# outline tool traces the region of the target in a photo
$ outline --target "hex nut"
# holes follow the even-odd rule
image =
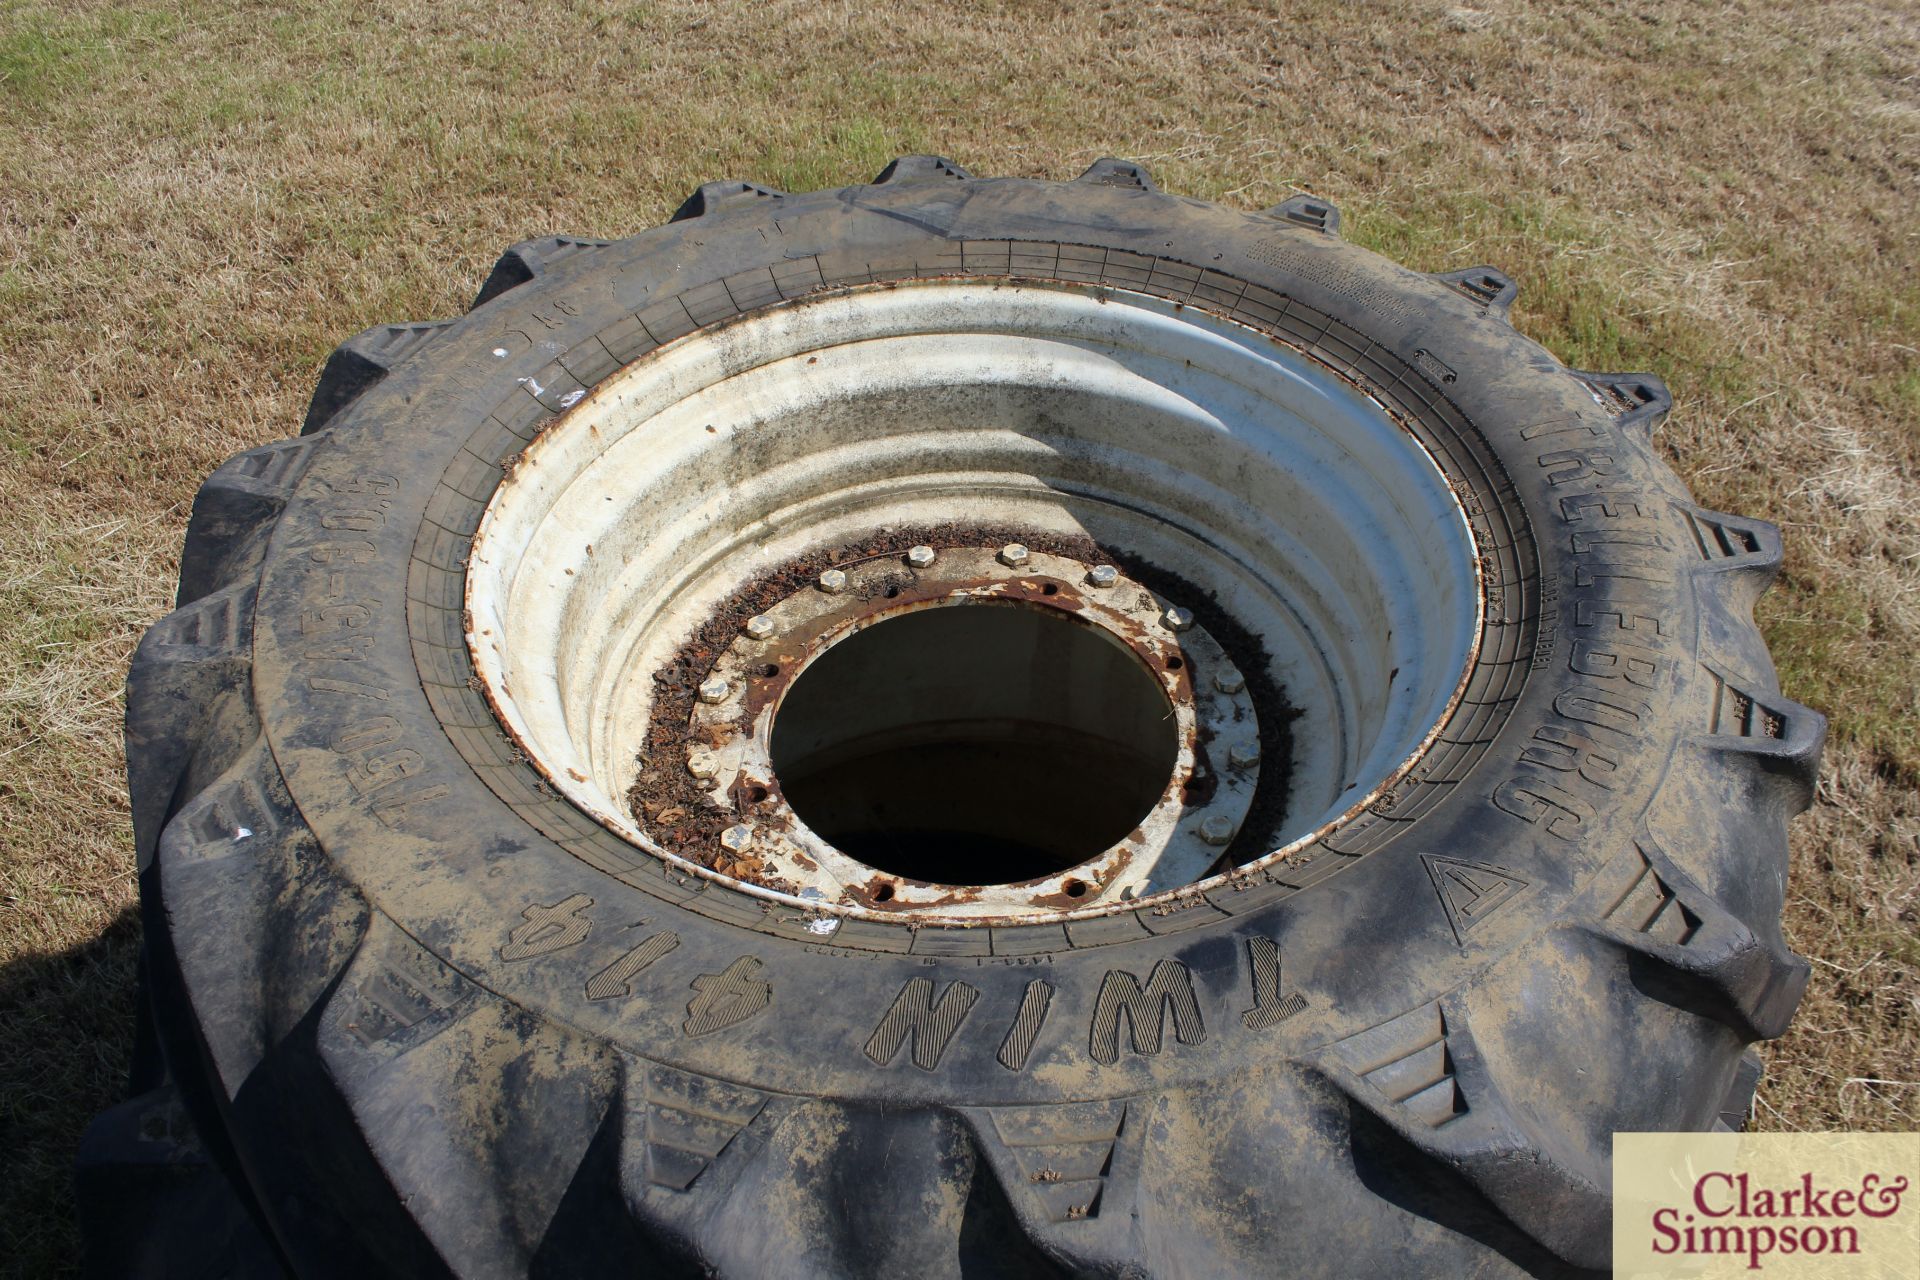
[[[1213,678],[1214,688],[1221,693],[1231,695],[1240,693],[1245,687],[1245,677],[1237,670],[1218,671]]]
[[[715,777],[718,771],[718,764],[712,755],[702,752],[689,753],[686,765],[688,773],[698,779],[706,780]]]
[[[747,620],[744,627],[745,632],[752,638],[758,640],[766,640],[772,638],[778,629],[773,619],[766,615],[755,615]]]
[[[1232,819],[1224,815],[1214,815],[1206,818],[1199,824],[1198,833],[1203,841],[1210,845],[1223,846],[1229,843],[1235,833],[1235,825]]]
[[[1259,764],[1261,757],[1260,745],[1256,742],[1251,744],[1237,744],[1228,751],[1228,761],[1230,766],[1236,769],[1247,769]]]
[[[1022,544],[1010,543],[1003,547],[998,554],[998,559],[1010,567],[1018,567],[1026,563],[1030,557],[1029,549]]]
[[[1091,568],[1086,576],[1089,584],[1097,588],[1110,588],[1118,581],[1119,573],[1115,566],[1107,564],[1101,564]]]
[[[697,695],[700,701],[709,705],[721,703],[728,697],[731,691],[731,684],[723,677],[712,677],[698,686]]]
[[[926,569],[934,563],[937,554],[932,547],[925,545],[915,545],[906,554],[906,562],[915,569]]]
[[[753,842],[754,830],[750,825],[738,824],[725,829],[720,835],[719,839],[722,846],[734,853],[745,852]]]
[[[1192,627],[1194,619],[1190,610],[1176,606],[1167,606],[1161,614],[1161,622],[1169,630],[1176,632],[1184,632]]]
[[[840,569],[828,569],[819,576],[818,584],[821,589],[829,594],[838,594],[846,590],[848,583],[847,575]]]

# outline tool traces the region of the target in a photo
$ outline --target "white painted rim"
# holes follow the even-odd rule
[[[1195,586],[1268,645],[1268,673],[1298,710],[1290,805],[1271,862],[1340,824],[1410,767],[1461,693],[1482,625],[1477,555],[1464,511],[1434,459],[1382,406],[1323,365],[1270,336],[1196,308],[1115,289],[1054,283],[924,280],[823,293],[687,336],[627,366],[582,399],[524,452],[489,504],[473,546],[466,584],[468,643],[487,697],[535,765],[569,800],[632,843],[699,874],[714,874],[657,845],[624,805],[651,712],[652,678],[719,605],[765,570],[806,553],[858,541],[877,527],[980,522],[1085,537],[1129,552]],[[1096,915],[1114,903],[1072,909],[997,910],[991,917],[926,906],[913,912],[921,922]],[[821,902],[731,879],[740,889],[824,913],[898,917],[854,902]]]

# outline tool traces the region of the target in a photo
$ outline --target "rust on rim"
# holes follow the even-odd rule
[[[859,905],[890,914],[934,909],[959,916],[996,917],[1118,904],[1202,879],[1223,852],[1200,828],[1238,830],[1258,788],[1259,723],[1237,666],[1203,626],[1173,631],[1161,621],[1172,603],[1116,571],[1105,588],[1087,586],[1096,566],[1060,555],[1030,550],[1012,566],[992,547],[946,549],[927,569],[912,568],[898,552],[838,564],[845,585],[831,594],[806,585],[761,612],[776,628],[765,640],[743,633],[713,661],[708,678],[736,692],[721,702],[693,704],[685,738],[706,803],[753,828],[752,861],[734,874],[790,892],[815,891],[820,902]],[[895,620],[962,610],[1024,610],[1041,622],[1018,630],[1019,643],[1070,639],[1062,627],[1095,638],[1042,677],[1043,689],[952,688],[943,678],[967,656],[939,652],[939,627],[916,627],[917,659],[934,668],[931,705],[962,700],[983,719],[1015,708],[1026,727],[1054,712],[1152,739],[1165,728],[1164,773],[1150,802],[1110,844],[1046,873],[998,883],[954,883],[979,876],[958,865],[951,876],[889,874],[836,846],[797,811],[777,766],[776,727],[793,691],[825,656],[863,633],[878,639]],[[949,810],[1014,805],[1020,822],[1039,828],[1080,789],[1047,771],[1007,781],[971,774],[919,777],[921,808],[927,789],[962,789],[965,795],[941,798]],[[829,735],[853,739],[890,730],[897,750],[917,711],[899,687],[829,693],[840,713]],[[1158,694],[1158,707],[1124,705],[1116,690],[1131,669]],[[1223,773],[1211,763],[1235,751],[1250,761]],[[1016,671],[1029,659],[1017,652],[1007,662]],[[936,737],[952,730],[943,722],[926,730]]]

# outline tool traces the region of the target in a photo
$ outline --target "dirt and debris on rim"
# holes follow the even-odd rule
[[[937,550],[1017,544],[1091,564],[1109,563],[1162,597],[1179,601],[1218,642],[1243,674],[1258,716],[1261,758],[1280,767],[1263,767],[1251,807],[1237,837],[1215,866],[1216,871],[1253,860],[1273,847],[1286,812],[1292,761],[1292,723],[1299,714],[1269,674],[1269,654],[1258,636],[1237,622],[1211,593],[1139,557],[1088,538],[1006,526],[953,523],[882,528],[857,541],[792,558],[761,573],[716,610],[665,666],[655,673],[652,713],[638,758],[639,771],[626,796],[630,813],[661,848],[719,873],[781,889],[761,858],[724,849],[718,837],[730,826],[752,817],[756,804],[774,805],[777,794],[758,800],[737,793],[748,804],[738,813],[716,806],[707,793],[708,785],[686,772],[690,722],[700,686],[720,656],[734,645],[748,618],[765,612],[779,601],[814,584],[825,570],[889,555],[901,555],[921,543]]]

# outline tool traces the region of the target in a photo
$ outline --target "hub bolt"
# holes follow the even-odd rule
[[[1216,673],[1213,682],[1216,689],[1223,694],[1233,695],[1241,692],[1245,686],[1244,676],[1236,670],[1229,670]]]
[[[1229,843],[1235,833],[1235,825],[1232,819],[1224,815],[1214,815],[1206,818],[1199,824],[1198,833],[1203,841],[1210,845],[1223,846]]]
[[[998,559],[1010,567],[1018,567],[1026,563],[1029,558],[1029,550],[1025,545],[1013,543],[1003,547],[998,554]]]
[[[1248,769],[1258,764],[1261,758],[1261,752],[1258,743],[1236,745],[1229,749],[1228,758],[1230,766],[1236,769]]]
[[[702,752],[696,752],[689,755],[686,766],[689,774],[698,779],[706,780],[715,777],[719,768],[713,756]]]
[[[719,837],[721,845],[733,853],[745,852],[753,842],[754,830],[750,825],[738,824],[724,830]]]
[[[932,547],[925,545],[917,545],[909,549],[906,555],[907,563],[915,569],[925,569],[931,566],[936,558],[936,552]]]
[[[1088,583],[1097,588],[1108,588],[1114,586],[1119,576],[1118,569],[1114,565],[1102,564],[1092,567],[1087,576]]]
[[[828,594],[839,594],[846,589],[848,582],[847,575],[839,569],[828,569],[821,574],[818,581],[820,588]]]
[[[745,631],[751,637],[758,640],[766,640],[772,638],[777,630],[776,624],[772,618],[766,615],[756,615],[749,618],[745,624]]]
[[[1167,606],[1161,616],[1162,624],[1169,630],[1176,632],[1184,632],[1192,627],[1194,619],[1190,610],[1176,606]]]
[[[698,688],[697,693],[700,701],[709,705],[723,702],[731,691],[731,686],[725,678],[713,677],[702,683]]]

